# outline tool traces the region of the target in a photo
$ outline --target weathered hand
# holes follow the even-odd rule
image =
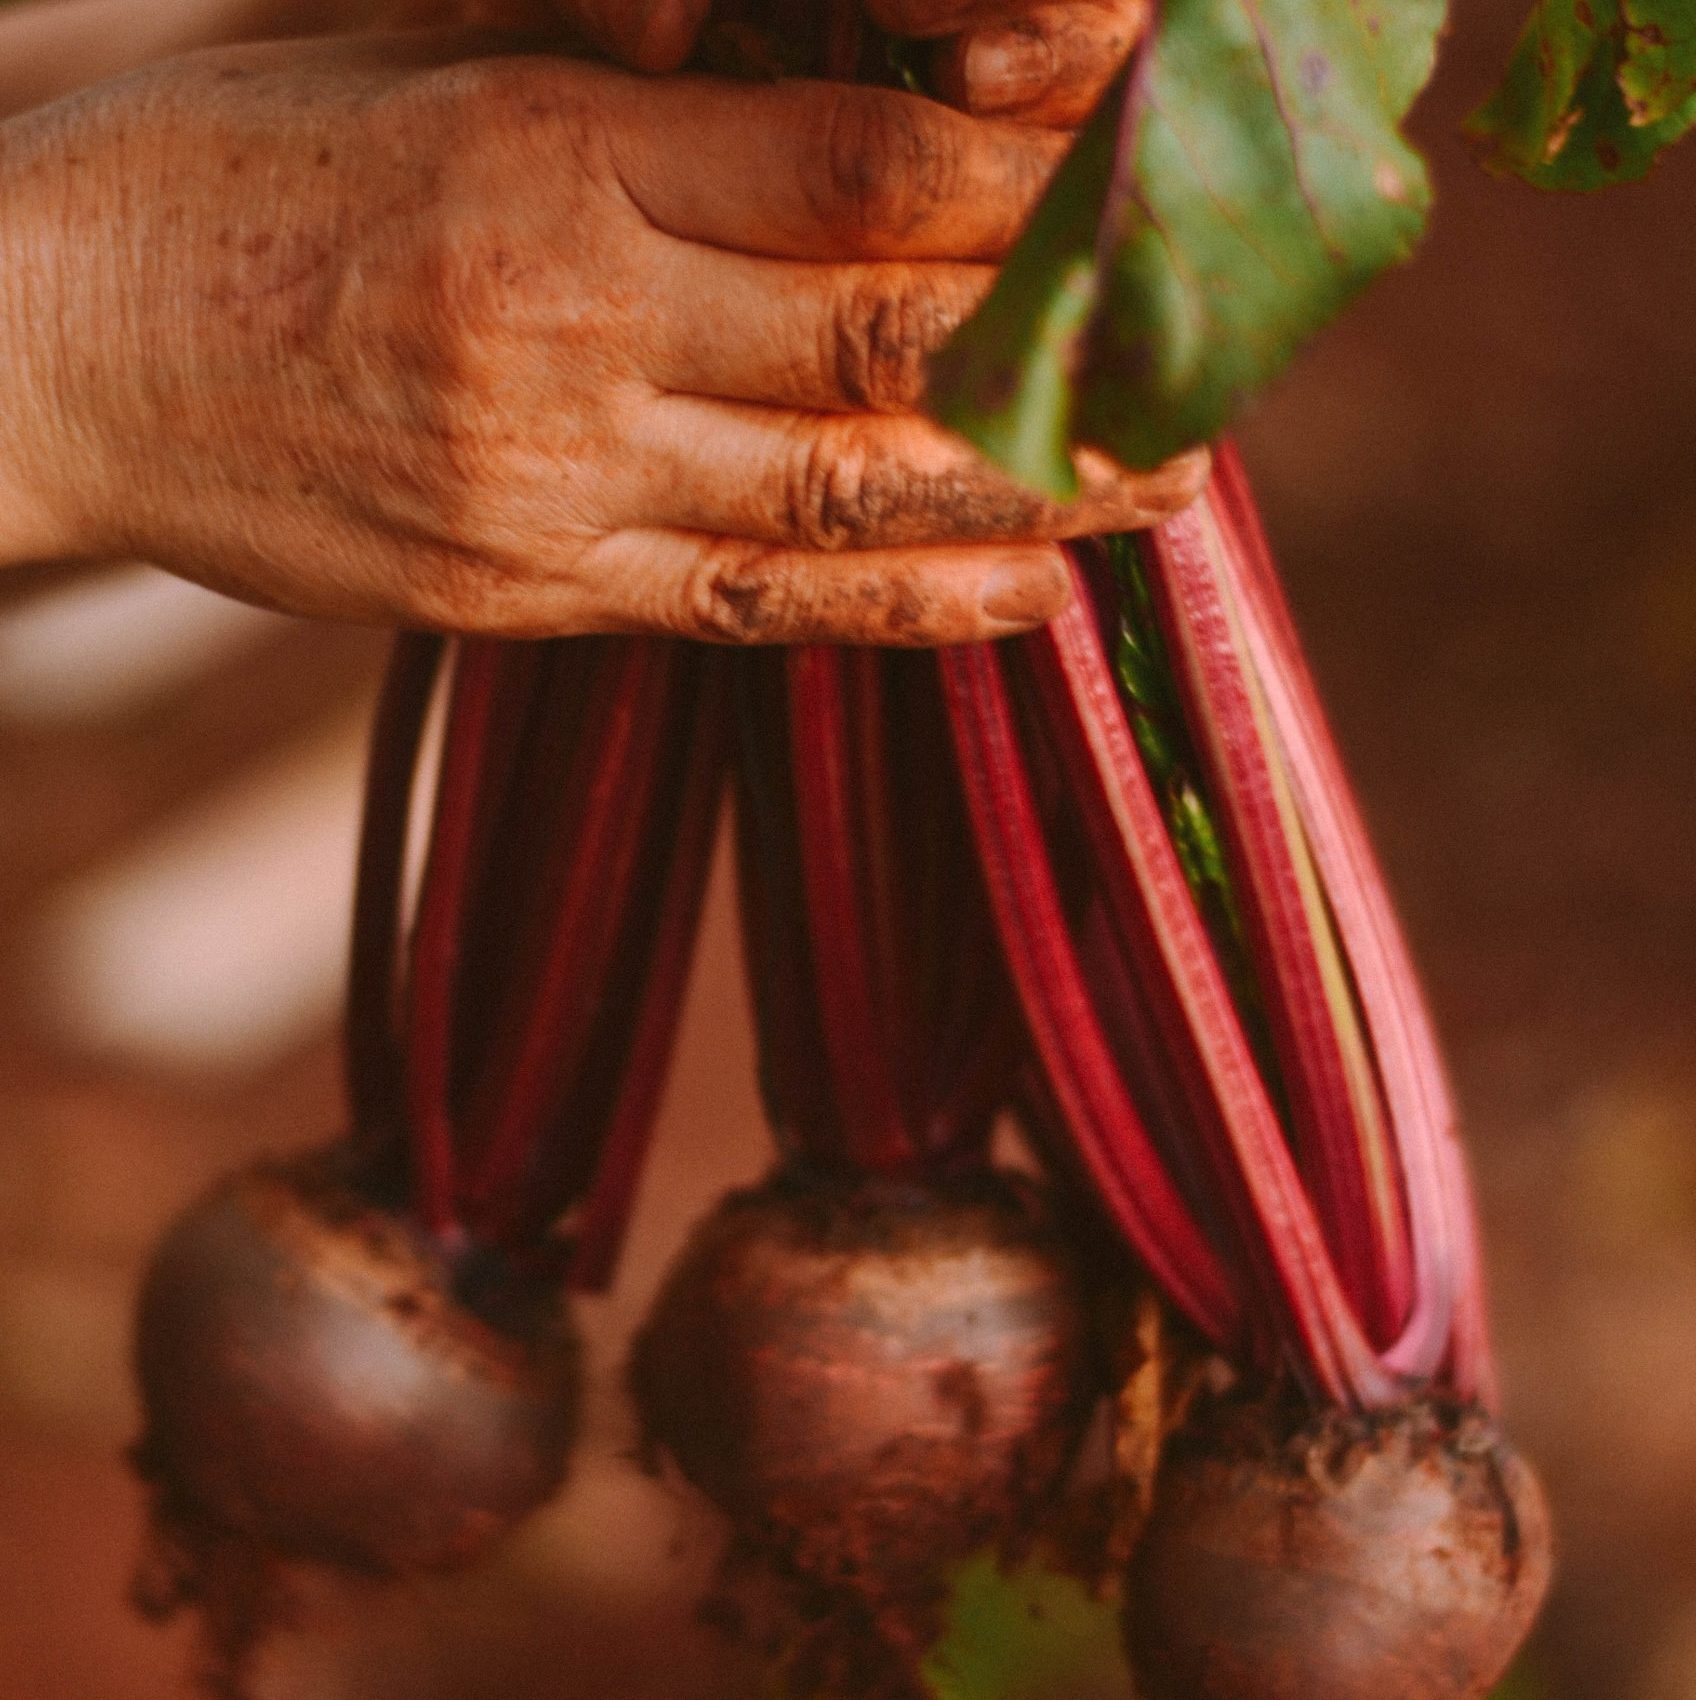
[[[935,91],[950,103],[979,116],[1000,116],[1051,127],[1073,127],[1088,115],[1148,24],[1152,0],[866,0],[867,16],[894,35],[936,42],[932,68]],[[622,64],[646,71],[671,71],[687,61],[711,8],[711,0],[343,0],[350,9],[343,23],[429,24],[451,21],[510,28],[536,28],[556,20]]]
[[[242,596],[307,613],[514,633],[655,630],[734,640],[950,641],[1004,633],[1048,617],[1065,595],[1055,538],[1142,525],[1190,499],[1202,471],[1194,457],[1145,476],[1084,456],[1081,500],[1059,509],[999,476],[962,443],[913,413],[927,356],[975,303],[1056,160],[1060,137],[964,117],[907,94],[815,84],[726,85],[695,77],[656,81],[555,58],[460,59],[463,37],[423,35],[222,51],[175,62],[6,126],[0,234],[28,263],[0,265],[0,367],[8,376],[0,464],[19,483],[10,553],[143,555]]]
[[[1058,128],[1074,128],[1088,116],[1150,23],[1152,0],[973,0],[869,0],[869,11],[894,33],[918,37],[940,37],[931,73],[937,94],[965,111]]]

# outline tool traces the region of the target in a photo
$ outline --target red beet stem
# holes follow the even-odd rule
[[[437,1237],[452,1238],[458,1229],[455,1136],[450,1098],[455,998],[465,910],[473,881],[477,823],[475,803],[482,785],[488,734],[505,646],[495,640],[461,639],[458,644],[436,797],[432,835],[413,935],[407,1030],[407,1102],[414,1161],[414,1199],[420,1218]]]
[[[852,655],[838,648],[808,647],[788,653],[789,730],[801,878],[825,1051],[849,1160],[859,1167],[892,1174],[911,1167],[916,1155],[893,1070],[893,1034],[882,1019],[890,986],[878,958],[890,963],[889,919],[875,893],[891,876],[868,864],[880,840],[870,814],[882,802],[880,775],[867,776],[865,766],[877,761],[883,738],[875,686],[876,654]]]
[[[1464,1161],[1454,1135],[1455,1115],[1438,1044],[1415,969],[1289,615],[1241,462],[1232,446],[1220,445],[1210,499],[1236,550],[1248,642],[1289,762],[1296,797],[1350,967],[1385,1095],[1407,1204],[1414,1278],[1414,1306],[1401,1336],[1385,1353],[1386,1365],[1407,1378],[1427,1378],[1443,1363],[1453,1322],[1457,1360],[1451,1374],[1475,1395],[1492,1382],[1477,1271],[1479,1266]],[[1456,1303],[1474,1319],[1463,1329]]]
[[[934,657],[887,652],[878,658],[885,697],[882,713],[886,742],[885,861],[892,865],[886,888],[898,953],[888,973],[885,1027],[899,1056],[909,1129],[925,1158],[938,1162],[979,1163],[994,1115],[1012,1096],[1023,1028],[1005,972],[972,841]]]
[[[396,638],[374,720],[367,767],[353,915],[344,1039],[348,1088],[356,1139],[367,1140],[383,1137],[399,1124],[404,1086],[396,991],[402,889],[412,799],[422,736],[445,644],[435,634],[403,633]]]
[[[888,1175],[936,1176],[981,1165],[994,1113],[1009,1097],[1017,1024],[975,861],[932,658],[845,649],[810,649],[741,658],[738,837],[742,911],[759,1035],[762,1085],[779,1138],[823,1163]]]
[[[473,799],[474,835],[470,861],[474,873],[460,920],[460,962],[456,981],[451,1089],[462,1148],[468,1143],[462,1114],[469,1083],[479,1075],[490,1038],[492,1017],[512,971],[511,903],[514,896],[531,894],[537,885],[544,841],[519,809],[534,787],[532,742],[537,716],[545,711],[546,666],[551,646],[547,642],[513,641],[502,644],[500,671],[486,727],[477,793]]]
[[[1389,1145],[1380,1090],[1326,905],[1258,681],[1254,675],[1230,576],[1231,554],[1208,503],[1200,502],[1151,531],[1145,549],[1166,644],[1187,709],[1188,725],[1207,772],[1286,1093],[1288,1136],[1343,1286],[1376,1346],[1386,1345],[1405,1322],[1411,1294],[1400,1179]]]
[[[969,811],[1004,949],[1049,1088],[1104,1203],[1157,1281],[1204,1335],[1225,1351],[1242,1345],[1242,1300],[1223,1261],[1202,1232],[1173,1182],[1128,1091],[1100,1024],[1072,940],[1017,732],[999,656],[987,645],[944,650],[938,660]]]
[[[499,1221],[513,1214],[508,1195],[521,1192],[533,1171],[543,1133],[562,1110],[563,1095],[588,1041],[639,856],[649,800],[656,782],[658,751],[677,646],[653,641],[622,640],[579,732],[579,760],[562,782],[562,812],[570,819],[556,823],[547,878],[548,912],[534,974],[516,974],[491,1042],[486,1070],[473,1089],[469,1119],[476,1152],[464,1190],[475,1220]]]
[[[577,1291],[602,1291],[609,1282],[620,1253],[650,1140],[691,965],[722,800],[727,743],[725,717],[726,678],[723,658],[702,652],[689,659],[701,676],[699,690],[685,698],[676,732],[685,739],[681,794],[669,819],[658,823],[649,837],[664,839],[659,849],[666,866],[628,1051],[619,1069],[615,1099],[598,1142],[598,1164],[575,1223],[569,1281]]]
[[[1304,1349],[1301,1355],[1317,1390],[1333,1401],[1376,1403],[1394,1391],[1378,1367],[1335,1273],[1207,932],[1136,748],[1081,573],[1069,610],[1025,645],[1041,687],[1045,719],[1091,841],[1099,889],[1149,1003],[1162,1046],[1142,1067],[1175,1069],[1182,1100],[1189,1106],[1189,1136],[1200,1140],[1212,1163],[1214,1187],[1238,1228],[1273,1315],[1282,1317]]]

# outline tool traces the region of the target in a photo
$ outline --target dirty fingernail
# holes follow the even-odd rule
[[[1046,93],[1059,71],[1054,49],[1045,32],[1028,25],[1015,25],[985,30],[974,35],[965,46],[962,69],[966,105],[975,113],[992,114],[1013,111],[1032,104]]]
[[[1070,579],[1062,556],[1057,550],[1042,550],[1011,557],[994,569],[984,584],[980,597],[980,611],[989,623],[1025,630],[1056,616],[1065,606],[1070,594]]]

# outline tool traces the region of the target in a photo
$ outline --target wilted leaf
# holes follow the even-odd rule
[[[1297,348],[1384,267],[1409,253],[1422,228],[1429,191],[1423,164],[1397,127],[1430,72],[1443,0],[1167,0],[1156,32],[1080,139],[986,304],[938,361],[932,395],[938,416],[1029,482],[1062,494],[1074,488],[1068,444],[1097,442],[1131,465],[1151,466],[1182,447],[1215,436],[1244,399],[1282,369]]]
[[[1548,189],[1587,190],[1642,178],[1662,150],[1696,123],[1696,0],[1542,0],[1529,18],[1498,90],[1468,121],[1467,130],[1485,163]]]

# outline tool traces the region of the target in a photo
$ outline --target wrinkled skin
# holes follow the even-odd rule
[[[1002,635],[1049,617],[1067,594],[1055,538],[1145,525],[1192,498],[1205,468],[1200,456],[1142,476],[1085,453],[1080,501],[1059,508],[1004,480],[963,444],[916,415],[926,358],[978,300],[1065,145],[1041,124],[968,118],[899,91],[644,80],[604,66],[510,53],[517,39],[440,32],[227,50],[173,62],[10,122],[0,134],[0,230],[26,233],[0,274],[0,365],[9,401],[0,429],[0,561],[142,555],[248,599],[311,614],[500,632],[664,631],[717,640],[933,642]],[[972,72],[959,42],[955,94],[1040,119],[1057,86]],[[1124,42],[1124,14],[1102,7],[1101,41]],[[1088,80],[1073,54],[1055,50],[1069,88]]]
[[[1442,1413],[1418,1404],[1368,1420],[1336,1414],[1298,1424],[1263,1406],[1229,1403],[1201,1414],[1171,1442],[1158,1479],[1154,1507],[1130,1571],[1126,1611],[1127,1646],[1141,1691],[1154,1700],[1478,1700],[1494,1686],[1528,1632],[1550,1580],[1551,1540],[1547,1509],[1536,1478],[1491,1422],[1476,1413]]]

